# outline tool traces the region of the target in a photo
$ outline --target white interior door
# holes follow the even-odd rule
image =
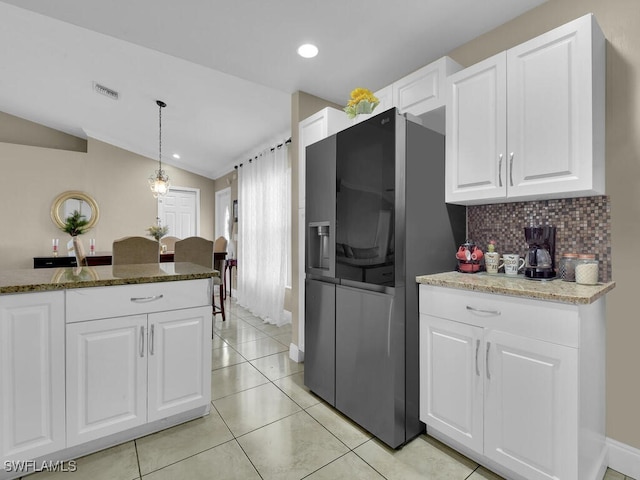
[[[200,193],[199,189],[195,189],[182,187],[171,187],[168,193],[163,197],[158,198],[158,215],[162,225],[167,225],[169,228],[168,235],[177,237],[182,239],[192,236],[198,236],[200,229],[200,217],[199,213],[200,197]]]

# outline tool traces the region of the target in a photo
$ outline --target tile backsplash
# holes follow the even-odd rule
[[[524,226],[552,225],[557,227],[556,238],[556,268],[563,253],[594,253],[599,261],[599,281],[610,281],[612,277],[611,268],[611,236],[610,199],[606,196],[596,196],[565,199],[483,205],[467,207],[467,224],[468,238],[472,240],[485,251],[489,240],[495,240],[498,253],[517,253],[523,256],[527,250],[524,234]]]

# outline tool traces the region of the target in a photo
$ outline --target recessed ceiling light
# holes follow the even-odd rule
[[[175,153],[172,155],[174,159],[180,159],[180,155],[176,153]]]
[[[315,45],[311,44],[303,44],[298,48],[297,53],[301,56],[305,58],[311,58],[315,57],[318,53],[318,49]]]

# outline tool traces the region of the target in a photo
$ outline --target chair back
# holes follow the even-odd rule
[[[226,237],[220,236],[215,240],[214,245],[213,251],[216,253],[222,253],[222,252],[226,253],[227,249],[227,242],[228,244]],[[224,265],[224,261],[223,256],[218,256],[218,258],[214,260],[214,269],[219,271],[219,272],[223,273]]]
[[[175,250],[175,243],[180,240],[178,237],[172,236],[165,236],[160,239],[160,243],[166,246],[166,250],[169,252],[174,252]]]
[[[112,265],[136,264],[155,263],[159,263],[159,245],[157,241],[148,238],[137,236],[131,236],[113,241],[112,252]]]
[[[216,252],[226,252],[227,247],[227,243],[228,243],[226,238],[222,236],[220,236],[215,240],[214,245],[213,251]]]
[[[188,262],[203,266],[213,270],[213,252],[214,242],[201,237],[189,237],[175,242],[174,257],[174,262]]]

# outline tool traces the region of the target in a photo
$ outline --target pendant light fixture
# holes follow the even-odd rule
[[[153,193],[154,198],[158,198],[159,196],[163,196],[168,192],[170,185],[169,178],[162,167],[162,108],[166,107],[166,103],[160,100],[155,100],[159,108],[159,169],[149,177],[149,184],[150,188]]]

